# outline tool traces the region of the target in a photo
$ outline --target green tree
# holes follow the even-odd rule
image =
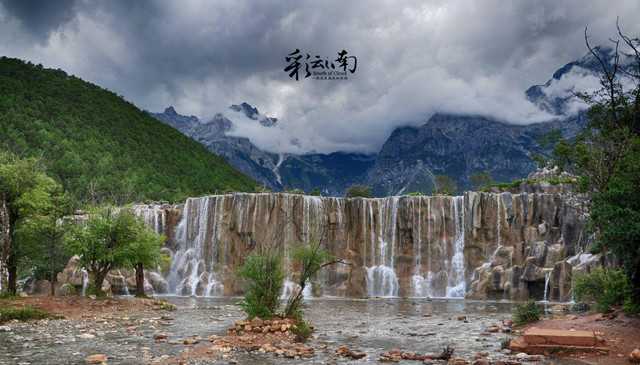
[[[4,242],[5,259],[8,273],[8,282],[7,289],[9,293],[15,295],[19,261],[23,258],[25,246],[16,232],[21,231],[25,233],[24,237],[29,237],[26,233],[28,226],[32,227],[39,218],[46,215],[53,208],[52,196],[59,192],[60,188],[56,182],[46,174],[44,167],[39,160],[32,158],[19,158],[11,153],[0,152],[0,200],[4,201],[7,206],[9,231]]]
[[[625,35],[618,24],[618,40],[614,41],[615,48],[612,54],[607,54],[600,49],[590,46],[585,28],[585,41],[590,53],[600,66],[601,89],[594,92],[581,94],[582,99],[590,105],[587,127],[575,141],[561,141],[556,145],[553,162],[579,176],[579,187],[592,195],[590,222],[596,238],[596,244],[593,251],[611,252],[621,261],[631,284],[630,299],[636,305],[640,304],[640,223],[640,195],[638,189],[640,179],[640,39]],[[620,54],[618,50],[621,41],[631,52],[628,60],[622,65],[619,61]],[[624,85],[635,85],[630,88],[623,85],[623,79],[630,78],[635,81]]]
[[[16,59],[0,57],[0,149],[4,149],[25,157],[38,157],[47,168],[48,174],[57,180],[72,197],[83,203],[110,203],[118,205],[147,199],[177,201],[189,196],[202,195],[224,190],[243,191],[254,191],[256,184],[202,145],[129,103],[120,96],[59,70],[48,69]]]
[[[313,196],[321,196],[322,194],[321,190],[319,189],[321,188],[314,188],[309,194]]]
[[[74,254],[80,256],[80,264],[86,268],[93,282],[96,295],[103,296],[102,283],[111,269],[129,265],[131,262],[129,256],[132,252],[132,247],[135,243],[138,236],[137,218],[129,210],[116,208],[112,206],[102,206],[92,210],[87,217],[86,221],[71,228],[65,238],[66,245],[70,254]]]
[[[367,198],[371,198],[372,196],[372,192],[370,187],[369,186],[361,185],[351,185],[347,190],[345,196],[348,198],[360,197]]]
[[[75,223],[64,217],[71,213],[70,198],[59,192],[52,196],[48,204],[36,213],[26,217],[18,228],[16,233],[17,241],[21,243],[23,253],[20,262],[32,268],[37,277],[43,277],[50,281],[50,296],[55,295],[55,289],[57,278],[57,274],[63,270],[69,258],[64,246],[64,236],[69,225]]]
[[[127,260],[126,266],[131,266],[135,268],[136,276],[136,296],[141,297],[145,297],[144,286],[144,269],[153,268],[158,266],[161,260],[161,254],[160,250],[165,240],[164,236],[158,234],[150,228],[138,217],[136,217],[135,228],[135,236],[128,247],[126,256]]]
[[[475,190],[480,190],[485,187],[489,186],[494,183],[494,181],[489,171],[483,171],[481,172],[477,172],[475,173],[470,176],[470,180],[472,185]]]
[[[300,269],[297,275],[298,279],[298,287],[288,300],[284,313],[286,317],[297,317],[301,319],[300,307],[302,303],[303,293],[306,287],[309,283],[323,267],[334,264],[338,262],[329,252],[322,248],[319,242],[308,245],[300,245],[294,248],[292,256],[294,261]]]
[[[252,254],[247,257],[243,265],[239,270],[238,275],[245,280],[245,291],[244,298],[240,305],[250,318],[258,317],[264,319],[268,319],[276,315],[280,302],[280,296],[283,286],[283,282],[285,278],[281,255],[279,251],[269,248],[262,248],[257,252]]]
[[[436,194],[443,195],[454,195],[457,190],[457,185],[453,179],[446,175],[435,175]]]

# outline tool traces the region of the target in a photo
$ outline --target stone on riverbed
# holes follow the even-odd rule
[[[533,327],[526,330],[522,337],[512,340],[510,344],[510,349],[516,351],[528,354],[542,354],[547,351],[560,349],[590,351],[607,351],[604,340],[591,331],[560,330],[550,329],[541,329]]]

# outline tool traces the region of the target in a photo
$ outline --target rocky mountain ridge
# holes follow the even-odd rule
[[[276,191],[299,189],[309,192],[319,190],[325,195],[342,195],[351,184],[370,185],[376,196],[386,196],[414,192],[430,193],[435,188],[435,175],[446,175],[454,179],[460,192],[472,188],[470,178],[473,174],[487,171],[497,181],[506,182],[525,177],[536,168],[535,155],[549,155],[558,138],[573,139],[587,123],[581,102],[576,97],[575,78],[596,78],[598,63],[592,55],[587,55],[558,69],[545,84],[531,86],[526,92],[527,98],[541,109],[555,116],[551,121],[522,125],[516,121],[504,122],[485,116],[446,114],[439,113],[431,116],[420,127],[401,127],[394,130],[376,155],[367,155],[339,152],[328,154],[277,154],[260,149],[247,138],[228,135],[235,125],[221,112],[208,121],[200,121],[197,117],[179,115],[172,106],[162,112],[151,115],[170,125],[204,145],[211,151],[226,158],[229,163],[270,189]],[[277,119],[265,116],[247,102],[230,106],[230,111],[240,113],[268,128],[277,124]],[[611,61],[611,50],[605,48],[597,50],[607,62]]]

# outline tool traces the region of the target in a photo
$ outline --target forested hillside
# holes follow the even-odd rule
[[[234,169],[221,158],[207,151],[203,146],[153,118],[116,94],[58,70],[48,69],[16,59],[1,57],[0,62],[0,149],[6,149],[19,155],[40,157],[51,174],[78,200],[90,202],[110,201],[121,203],[136,200],[179,200],[185,197],[228,190],[247,191],[254,189],[255,182]]]

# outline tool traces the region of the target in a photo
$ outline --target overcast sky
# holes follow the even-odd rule
[[[192,114],[205,119],[235,103],[248,102],[265,114],[279,118],[281,129],[265,135],[255,128],[240,128],[239,133],[247,135],[262,147],[283,151],[296,151],[288,141],[298,138],[303,150],[376,152],[395,126],[421,124],[434,112],[485,114],[514,123],[529,123],[545,118],[524,99],[524,89],[546,81],[557,68],[585,54],[583,31],[588,24],[595,44],[604,43],[615,34],[615,20],[618,15],[626,32],[640,34],[640,0],[577,0],[507,1],[503,0],[433,1],[378,0],[354,1],[302,1],[187,0],[173,1],[0,0],[0,54],[24,59],[61,69],[118,93],[145,110],[160,111],[172,104],[181,114]],[[346,80],[291,80],[284,71],[286,54],[296,49],[334,59],[342,48],[358,57],[358,70]]]

